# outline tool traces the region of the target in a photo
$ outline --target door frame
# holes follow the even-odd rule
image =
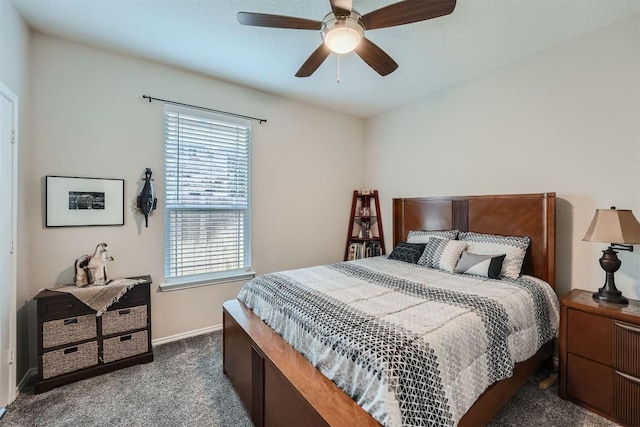
[[[13,353],[9,369],[9,373],[8,384],[0,384],[0,387],[8,387],[8,403],[11,403],[17,397],[17,356],[16,352],[17,346],[16,338],[17,330],[17,243],[18,195],[18,143],[19,139],[18,130],[18,116],[19,110],[18,97],[6,86],[0,81],[0,95],[9,101],[12,105],[13,127],[13,135],[11,167],[11,201],[12,205],[11,220],[11,238],[12,242],[11,255],[11,268],[9,332],[10,349]]]

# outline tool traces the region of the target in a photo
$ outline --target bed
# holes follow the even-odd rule
[[[315,341],[309,339],[306,334],[309,329],[320,329],[324,346],[341,348],[341,342],[349,342],[353,327],[348,323],[341,323],[343,331],[335,331],[335,316],[330,325],[331,331],[302,322],[293,333],[268,314],[276,311],[256,303],[260,298],[248,297],[245,288],[270,289],[262,294],[270,294],[279,288],[289,289],[289,281],[296,282],[302,277],[312,277],[311,282],[322,282],[318,278],[324,277],[333,280],[338,276],[349,276],[352,282],[368,281],[379,287],[380,277],[385,276],[388,270],[397,270],[403,289],[401,300],[421,297],[422,287],[414,285],[422,279],[415,266],[401,266],[402,262],[380,258],[261,276],[243,288],[240,296],[247,304],[235,299],[224,303],[224,370],[250,414],[255,425],[380,425],[379,420],[388,425],[395,425],[406,416],[406,409],[433,400],[426,395],[411,396],[408,404],[402,403],[402,414],[392,405],[379,405],[362,397],[362,390],[348,390],[360,404],[356,402],[336,384],[349,385],[349,378],[334,377],[335,383],[320,372],[309,360],[325,372],[335,370],[324,363],[324,356],[314,356]],[[522,274],[533,276],[530,282],[540,279],[553,287],[555,272],[555,193],[539,194],[393,199],[393,235],[394,245],[407,240],[410,230],[450,230],[508,236],[528,236],[530,241],[522,267]],[[494,377],[502,379],[490,385],[469,403],[451,402],[451,396],[460,394],[455,387],[445,383],[447,394],[440,389],[440,401],[449,402],[452,409],[444,417],[412,418],[410,423],[429,425],[483,425],[489,421],[552,352],[552,331],[541,334],[539,340],[546,343],[522,360],[517,359],[512,371]],[[330,299],[317,300],[316,307],[331,307],[312,315],[319,318],[326,312],[333,313],[332,303],[342,305],[342,298],[357,300],[362,296],[352,294],[351,289],[361,289],[357,286],[347,289],[335,289]],[[278,296],[277,305],[297,314],[297,302],[320,297],[300,294],[294,289],[284,296]],[[365,340],[358,351],[341,349],[348,356],[340,364],[345,365],[374,353],[385,346],[378,343],[367,347]],[[375,366],[368,370],[375,373],[366,389],[378,394],[385,389],[385,378],[392,378],[380,367]],[[413,364],[404,363],[419,379],[417,384],[426,384],[424,372],[432,368],[414,369]],[[491,293],[510,293],[512,283],[496,283]],[[357,324],[388,325],[389,312],[383,322],[357,319]],[[461,286],[475,290],[477,280],[470,276]],[[288,343],[256,314],[266,317],[267,321],[292,342]],[[450,273],[434,272],[436,280],[449,280]],[[399,299],[386,294],[378,296],[378,301]],[[443,365],[438,371],[438,380],[450,369]],[[413,357],[413,353],[403,353],[399,360]],[[447,344],[445,339],[433,345],[439,348]],[[429,293],[427,299],[441,298],[442,291],[438,291],[438,298]],[[448,329],[436,328],[440,337]],[[456,337],[457,331],[452,329],[446,333]],[[354,312],[344,316],[352,321]],[[340,335],[339,341],[331,341],[336,334]],[[487,280],[481,283],[491,286],[492,280]],[[255,314],[246,304],[257,310]]]

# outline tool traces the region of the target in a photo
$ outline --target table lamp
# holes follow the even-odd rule
[[[611,209],[597,209],[594,217],[583,239],[585,241],[610,243],[609,247],[603,251],[603,255],[599,261],[602,268],[606,273],[605,283],[598,291],[593,294],[593,298],[600,301],[621,304],[628,304],[628,299],[615,287],[614,274],[621,266],[621,262],[617,256],[617,250],[633,251],[633,244],[640,244],[640,225],[631,210],[624,210],[611,207]]]

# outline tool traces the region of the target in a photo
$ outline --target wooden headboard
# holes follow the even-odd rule
[[[412,198],[401,198],[393,199],[393,239],[394,247],[398,242],[406,241],[409,230],[446,230],[453,229],[509,236],[530,236],[531,244],[524,261],[522,272],[545,280],[553,287],[555,286],[555,193],[533,194]]]

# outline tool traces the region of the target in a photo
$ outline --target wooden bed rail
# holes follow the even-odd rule
[[[256,426],[287,426],[302,425],[306,427],[323,426],[347,426],[380,427],[379,423],[359,406],[334,383],[325,376],[243,304],[237,300],[231,300],[223,303],[223,321],[224,339],[223,368],[235,387]]]

